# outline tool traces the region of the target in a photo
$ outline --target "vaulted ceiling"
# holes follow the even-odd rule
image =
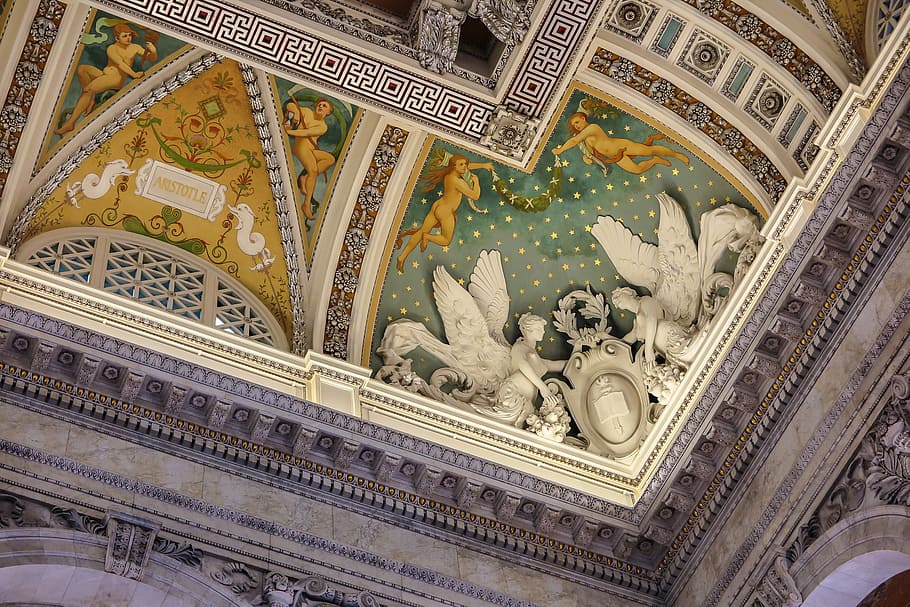
[[[804,253],[806,279],[777,322],[755,315],[809,216],[796,191],[809,182],[816,196],[844,158],[822,144],[843,136],[858,110],[838,101],[856,90],[901,14],[895,3],[690,0],[555,0],[548,2],[235,2],[104,0],[63,4],[42,0],[35,23],[25,3],[2,2],[5,32],[20,32],[4,115],[3,234],[13,260],[73,280],[72,288],[115,306],[119,296],[175,314],[155,318],[201,340],[227,340],[235,369],[271,357],[286,375],[324,378],[308,400],[372,424],[373,440],[341,440],[331,424],[257,408],[251,397],[228,405],[202,383],[189,388],[199,404],[175,417],[252,440],[299,461],[331,465],[496,524],[525,543],[537,540],[563,555],[560,567],[599,585],[652,596],[664,590],[680,569],[694,519],[704,512],[729,460],[746,442],[804,346],[836,275],[880,218],[885,189],[856,204],[852,215],[873,218],[814,226],[806,233],[838,251]],[[502,389],[524,361],[561,390],[553,418],[505,411]],[[147,364],[134,385],[97,376],[111,395],[167,412],[167,374]],[[516,349],[525,313],[542,317],[547,325],[528,351]],[[887,164],[899,175],[906,168],[907,150],[899,145],[893,155],[877,149],[861,162]],[[660,309],[624,309],[612,293],[630,285]],[[895,69],[861,89],[869,107],[886,93]],[[268,365],[255,363],[240,373],[247,381],[270,383]],[[412,433],[419,444],[377,435],[382,425]],[[112,351],[94,369],[132,368]],[[609,377],[620,388],[596,393],[599,377]],[[669,309],[691,296],[689,315]],[[571,358],[576,369],[540,366]],[[23,354],[8,340],[9,358]]]

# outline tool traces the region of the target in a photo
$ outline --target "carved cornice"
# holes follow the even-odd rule
[[[344,607],[380,607],[382,603],[368,590],[343,588],[336,581],[310,575],[289,562],[281,568],[288,573],[244,562],[249,555],[239,555],[239,560],[233,560],[201,543],[190,543],[174,531],[162,532],[161,525],[153,520],[113,511],[102,517],[87,513],[88,508],[83,504],[74,504],[50,494],[44,499],[36,499],[10,490],[1,490],[0,498],[4,514],[0,516],[0,543],[4,540],[4,532],[8,530],[30,531],[34,529],[65,531],[106,539],[108,546],[103,568],[106,572],[142,581],[151,557],[178,561],[170,567],[182,574],[181,568],[202,574],[209,584],[233,593],[238,604],[251,607],[264,604],[273,607],[307,607],[318,604],[332,604]],[[401,605],[414,605],[400,599],[394,599],[394,603]],[[380,590],[378,596],[391,602],[391,598]],[[41,542],[40,536],[30,539],[33,545]],[[15,559],[15,551],[4,556]],[[257,554],[259,561],[270,560]],[[521,607],[534,607],[526,603]]]
[[[548,570],[544,564],[558,559],[573,580],[604,590],[606,582],[644,591],[656,589],[645,569],[603,552],[604,544],[584,548],[573,544],[577,529],[588,521],[588,529],[603,541],[609,539],[613,530],[569,510],[513,496],[513,509],[507,512],[500,506],[510,498],[492,482],[478,483],[421,463],[419,459],[386,454],[366,441],[338,436],[339,416],[310,405],[303,405],[321,419],[323,429],[310,429],[290,417],[269,420],[271,431],[267,444],[253,442],[252,435],[263,415],[245,402],[232,406],[228,430],[219,431],[185,418],[204,419],[204,410],[194,414],[192,402],[178,418],[166,414],[161,407],[148,404],[147,382],[136,404],[124,402],[111,396],[125,372],[110,363],[99,360],[94,369],[91,389],[3,364],[0,368],[0,390],[5,400],[51,415],[169,453],[177,453],[213,467],[281,489],[386,520],[391,523],[506,558],[523,560],[530,568]],[[308,431],[313,439],[302,453],[274,447]],[[391,460],[395,467],[386,483],[372,480],[382,462]],[[11,347],[3,357],[9,360],[17,342],[24,352],[31,352],[21,334],[7,335]],[[398,436],[413,450],[426,452],[412,437]],[[470,511],[456,504],[466,501],[474,506]],[[73,364],[81,355],[68,349],[59,352],[73,353]],[[281,423],[289,426],[285,434],[277,431]],[[21,448],[10,442],[10,449],[21,454]],[[133,492],[141,481],[129,481]],[[200,393],[193,390],[191,400],[200,399]],[[507,474],[506,468],[488,465]],[[461,521],[453,529],[451,520]]]
[[[389,584],[389,592],[384,592],[380,582],[397,576],[500,607],[536,607],[532,603],[416,565],[403,562],[276,523],[253,514],[229,508],[101,469],[84,465],[70,459],[0,439],[0,452],[71,474],[73,483],[49,478],[32,472],[29,477],[51,483],[69,494],[80,494],[102,499],[152,518],[162,517],[160,513],[151,507],[101,494],[86,488],[79,480],[85,478],[130,492],[176,508],[168,513],[166,525],[179,525],[185,529],[198,528],[205,538],[194,536],[191,531],[178,531],[165,527],[154,543],[152,552],[174,559],[191,568],[200,569],[216,582],[257,605],[255,599],[270,591],[269,574],[265,569],[224,558],[224,545],[215,544],[216,549],[206,551],[206,542],[216,542],[220,536],[244,543],[257,553],[257,560],[271,564],[295,577],[311,578],[314,567],[334,569],[347,578],[361,578],[369,582],[376,597],[392,602],[413,605],[399,598],[403,588],[393,582]],[[75,509],[69,505],[55,507],[51,526],[71,529],[105,537],[108,529],[103,519],[84,514],[88,504],[77,503]],[[0,492],[0,504],[8,495],[14,515],[11,526],[20,526],[29,507],[49,508],[46,503],[7,492]],[[237,528],[253,530],[284,539],[308,550],[292,550],[237,534]],[[310,580],[305,578],[300,588],[307,596],[325,602],[336,603],[321,586],[305,584]],[[326,562],[319,551],[357,563],[352,570]],[[434,595],[418,588],[407,588],[406,593],[432,600],[437,599]],[[217,520],[213,526],[199,526],[199,514]],[[362,573],[364,564],[382,571],[381,577]],[[0,468],[16,474],[24,472],[5,463]],[[359,588],[345,596],[352,598],[363,596],[364,588]],[[22,487],[18,482],[9,481],[11,487]],[[185,510],[189,519],[180,515],[179,510]]]

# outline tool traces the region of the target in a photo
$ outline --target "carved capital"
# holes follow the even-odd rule
[[[106,522],[107,528],[108,545],[105,562],[105,571],[128,578],[138,580],[142,577],[155,541],[160,525],[137,517],[121,513],[108,513]]]
[[[521,158],[529,148],[533,142],[536,131],[540,124],[540,120],[526,116],[504,106],[498,106],[487,127],[484,135],[480,140],[480,144],[498,153],[516,158]]]

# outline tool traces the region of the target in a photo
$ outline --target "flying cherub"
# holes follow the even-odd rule
[[[401,231],[396,240],[396,248],[401,247],[405,236],[411,236],[397,260],[396,265],[399,272],[403,272],[404,263],[409,254],[419,245],[422,251],[426,250],[427,244],[432,242],[444,247],[451,243],[453,236],[457,218],[456,214],[462,201],[466,196],[470,208],[476,213],[487,213],[487,209],[480,209],[474,203],[480,196],[480,186],[478,177],[470,170],[482,168],[493,171],[493,163],[470,163],[468,158],[460,154],[455,154],[448,158],[444,165],[429,169],[420,177],[424,183],[423,192],[430,192],[441,183],[443,184],[443,195],[434,202],[420,227]]]
[[[649,135],[644,142],[638,142],[628,139],[610,137],[599,124],[588,122],[588,116],[583,112],[576,112],[569,117],[568,123],[571,136],[564,144],[558,145],[551,150],[556,156],[578,145],[582,152],[583,161],[587,164],[598,164],[606,176],[608,169],[607,164],[615,164],[631,174],[641,174],[658,164],[669,166],[671,157],[689,165],[689,160],[687,156],[668,147],[652,144],[656,140],[665,137],[660,133]],[[635,157],[650,157],[636,162]]]

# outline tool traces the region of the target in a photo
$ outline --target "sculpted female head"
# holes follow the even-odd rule
[[[539,341],[543,336],[544,331],[546,327],[546,321],[541,317],[537,315],[529,313],[525,313],[518,319],[518,325],[522,335],[526,339],[534,341]]]

